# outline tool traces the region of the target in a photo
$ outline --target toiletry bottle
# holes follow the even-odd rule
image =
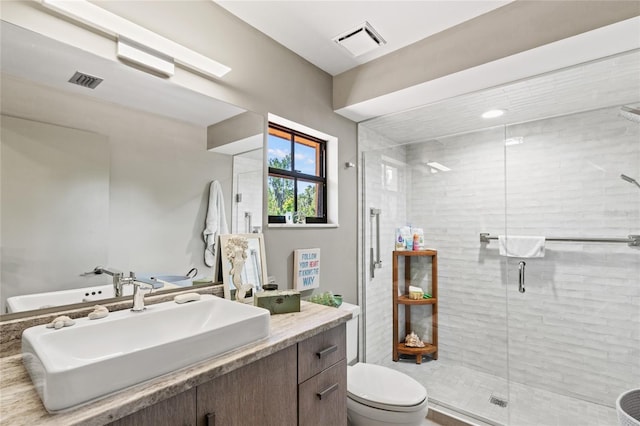
[[[413,236],[413,251],[417,251],[421,249],[420,248],[419,236],[416,232]]]
[[[413,239],[410,233],[405,239],[406,250],[411,251],[413,250]]]

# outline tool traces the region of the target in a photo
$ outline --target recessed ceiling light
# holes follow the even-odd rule
[[[438,170],[446,172],[446,171],[450,171],[451,169],[437,162],[428,162],[427,165]]]
[[[485,112],[482,114],[482,118],[488,119],[491,118],[496,118],[501,116],[507,111],[499,109],[493,109],[495,110],[490,110]]]

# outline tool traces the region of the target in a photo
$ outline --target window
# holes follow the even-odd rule
[[[327,177],[326,157],[327,141],[275,123],[270,121],[268,139],[268,209],[269,223],[285,223],[285,213],[294,212],[305,217],[305,223],[327,223]]]

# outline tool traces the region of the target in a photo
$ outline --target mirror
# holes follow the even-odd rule
[[[233,188],[232,221],[231,232],[235,234],[240,233],[262,233],[262,216],[263,152],[262,148],[258,148],[242,153],[233,156]]]
[[[220,251],[219,251],[224,288],[225,298],[237,300],[246,303],[253,303],[252,295],[257,291],[261,290],[267,279],[266,258],[263,235],[255,233],[249,234],[229,234],[220,236]]]
[[[233,154],[208,150],[208,127],[244,114],[259,116],[164,79],[76,48],[4,21],[0,21],[1,145],[1,241],[0,310],[6,313],[6,298],[28,294],[72,292],[72,299],[38,302],[37,307],[59,306],[111,296],[112,276],[89,273],[97,266],[109,267],[141,277],[162,276],[185,276],[193,266],[200,271],[195,280],[180,280],[181,284],[213,279],[213,270],[204,264],[204,228],[210,184],[215,179],[222,185],[228,222],[233,228],[237,219],[231,215],[234,178]],[[95,89],[68,83],[76,71],[104,79]],[[252,227],[261,225],[261,220],[254,215]]]

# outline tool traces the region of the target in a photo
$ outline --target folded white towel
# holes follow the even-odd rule
[[[545,237],[541,236],[511,236],[499,235],[498,239],[499,243],[500,256],[527,258],[537,258],[544,257],[545,251]]]

